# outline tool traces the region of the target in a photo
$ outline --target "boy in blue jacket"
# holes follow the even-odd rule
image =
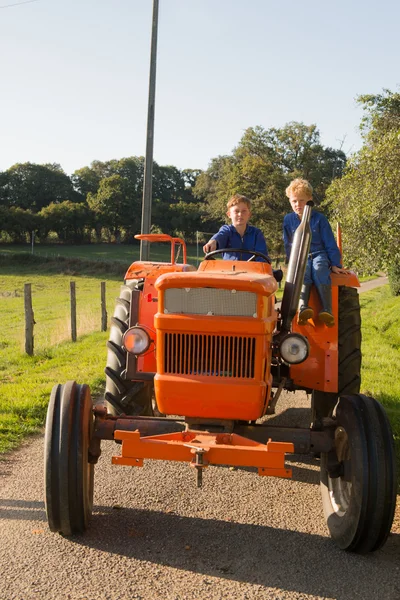
[[[244,250],[240,253],[227,252],[223,253],[223,259],[228,260],[248,260],[254,250],[262,253],[268,255],[267,245],[263,234],[260,229],[248,224],[251,214],[251,201],[246,197],[239,194],[234,194],[227,203],[227,216],[231,219],[232,225],[223,225],[219,230],[203,247],[203,252],[208,253],[220,248],[234,248]],[[256,257],[256,261],[263,261],[262,257]]]
[[[300,296],[298,324],[302,325],[306,324],[308,320],[313,317],[313,309],[308,305],[312,283],[315,284],[322,306],[318,316],[319,320],[329,327],[334,326],[334,317],[332,313],[332,301],[330,272],[339,273],[349,272],[341,267],[341,255],[329,223],[325,216],[320,213],[313,211],[311,215],[310,226],[312,235],[311,239],[310,252],[306,268],[303,285]],[[286,195],[289,199],[293,212],[285,215],[283,223],[283,236],[286,255],[289,260],[295,230],[300,224],[304,209],[307,203],[312,197],[312,188],[308,181],[299,178],[292,181],[286,190]]]

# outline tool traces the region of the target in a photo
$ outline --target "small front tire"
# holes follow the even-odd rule
[[[89,448],[93,430],[93,407],[89,387],[85,385],[79,385],[72,380],[63,385],[57,385],[53,387],[48,408],[45,430],[45,507],[49,526],[52,532],[59,532],[65,536],[84,532],[88,526],[92,512],[94,479],[94,466],[89,460]]]

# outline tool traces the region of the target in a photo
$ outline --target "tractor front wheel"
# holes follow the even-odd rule
[[[93,421],[92,402],[89,387],[85,385],[79,385],[72,380],[63,385],[57,385],[53,387],[48,408],[45,431],[45,507],[50,530],[67,536],[76,533],[81,533],[86,530],[92,513],[94,476],[94,465],[89,462],[89,446],[93,431]]]
[[[392,433],[385,411],[375,399],[359,394],[341,397],[333,417],[335,426],[335,450],[321,455],[321,491],[325,516],[331,536],[340,548],[362,554],[376,550],[384,544],[389,534],[393,520],[396,501],[396,477],[395,456]]]

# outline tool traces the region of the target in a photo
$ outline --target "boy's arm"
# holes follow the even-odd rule
[[[223,248],[227,247],[227,244],[229,236],[229,225],[223,225],[216,234],[214,234],[211,238],[203,247],[203,251],[206,253],[210,252],[219,248]]]
[[[325,216],[321,220],[321,238],[330,262],[331,267],[338,267],[340,270],[342,267],[341,256],[340,251],[338,247],[331,227]]]
[[[288,259],[289,259],[291,251],[292,243],[292,237],[291,230],[288,223],[288,220],[285,215],[283,223],[283,238],[286,257]]]

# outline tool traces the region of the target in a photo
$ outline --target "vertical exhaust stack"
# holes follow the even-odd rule
[[[311,234],[310,221],[313,203],[314,202],[310,201],[305,206],[301,222],[295,233],[290,256],[281,307],[281,332],[284,333],[290,331],[291,323],[296,313],[299,301],[301,289],[303,284],[305,271],[308,257],[311,240]]]

